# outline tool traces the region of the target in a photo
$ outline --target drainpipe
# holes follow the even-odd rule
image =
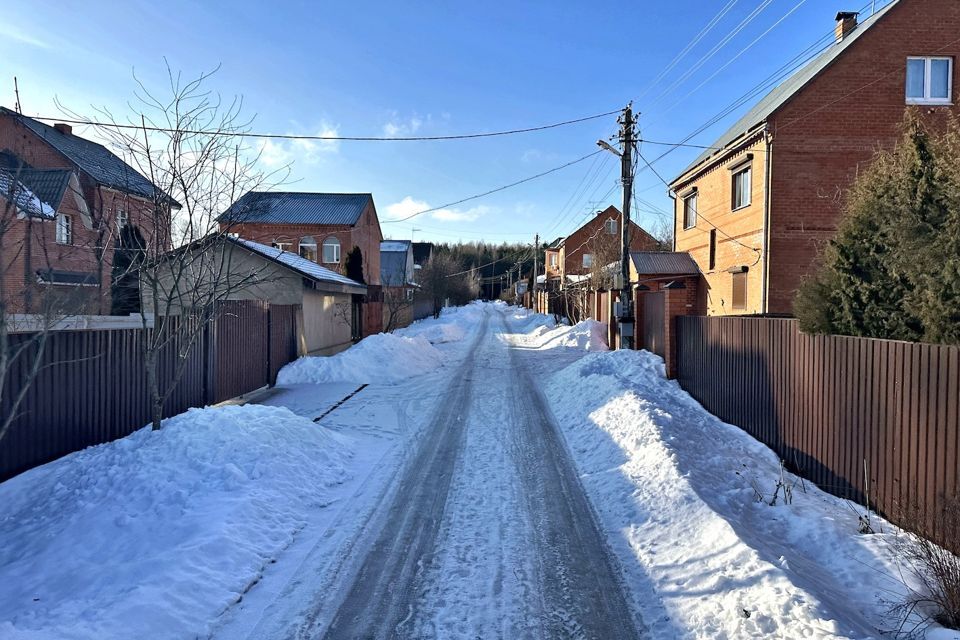
[[[671,235],[672,243],[671,250],[676,253],[676,234],[677,232],[676,217],[677,204],[676,195],[672,189],[668,188],[667,194],[672,202],[672,225],[673,227]]]
[[[771,188],[773,136],[766,128],[764,133],[765,147],[764,209],[763,228],[762,263],[762,296],[761,313],[769,313],[769,256],[770,234]]]

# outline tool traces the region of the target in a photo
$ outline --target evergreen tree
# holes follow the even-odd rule
[[[362,284],[365,284],[363,268],[363,263],[362,250],[357,246],[355,246],[347,253],[345,266],[346,276],[351,279]]]
[[[902,138],[893,151],[879,151],[868,170],[859,178],[848,195],[846,213],[836,235],[825,250],[822,268],[802,285],[794,304],[803,331],[956,344],[960,342],[960,170],[960,133],[955,120],[951,120],[945,133],[932,135],[912,110],[905,119]]]

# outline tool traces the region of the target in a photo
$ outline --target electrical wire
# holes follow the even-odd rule
[[[619,113],[621,108],[602,113],[539,126],[499,131],[439,136],[412,136],[406,137],[315,135],[283,134],[197,130],[187,130],[154,126],[148,126],[103,122],[87,119],[65,119],[61,117],[32,116],[33,120],[50,121],[81,126],[85,125],[113,129],[124,129],[195,135],[222,136],[240,138],[276,139],[289,140],[402,142],[411,141],[435,141],[458,140],[495,137],[542,131],[602,118]]]
[[[570,162],[515,182],[492,189],[479,194],[472,195],[446,204],[413,213],[401,218],[381,221],[382,224],[403,222],[424,214],[437,211],[451,207],[496,193],[520,185],[556,172],[586,160],[604,151],[600,149]]]

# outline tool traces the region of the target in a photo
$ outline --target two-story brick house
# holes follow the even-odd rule
[[[219,219],[221,229],[249,240],[296,253],[331,270],[347,275],[367,285],[362,322],[364,336],[379,332],[382,328],[380,244],[383,237],[372,195],[368,193],[355,194],[251,191],[233,203]],[[359,250],[362,266],[362,278],[347,272],[347,256],[355,249]]]
[[[553,291],[581,281],[595,271],[595,267],[601,267],[620,260],[622,214],[616,206],[609,206],[565,238],[558,238],[545,249],[545,270],[547,289]],[[630,247],[631,251],[654,251],[659,247],[656,239],[631,220]]]
[[[31,193],[43,206],[4,206],[9,216],[2,239],[2,259],[3,296],[8,312],[42,312],[45,300],[69,301],[60,311],[72,313],[110,313],[112,304],[113,257],[123,238],[140,237],[149,253],[168,249],[170,245],[169,219],[160,220],[154,203],[156,194],[168,201],[173,210],[180,206],[105,146],[73,134],[69,124],[48,125],[0,106],[0,167],[6,187],[1,197],[6,204],[12,198],[22,201],[24,193]]]
[[[906,108],[917,108],[933,122],[956,110],[957,58],[960,53],[960,4],[954,0],[896,0],[860,22],[856,13],[840,13],[836,17],[834,42],[755,105],[671,183],[671,194],[675,199],[675,250],[689,252],[704,275],[708,314],[791,313],[793,297],[802,279],[814,269],[820,249],[834,235],[842,210],[844,193],[877,149],[894,144]]]

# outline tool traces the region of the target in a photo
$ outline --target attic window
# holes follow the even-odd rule
[[[953,59],[949,57],[908,57],[906,69],[906,102],[910,104],[933,105],[948,105],[952,103],[952,67]]]
[[[605,220],[604,226],[606,233],[612,235],[616,235],[618,229],[617,220],[612,218]]]

